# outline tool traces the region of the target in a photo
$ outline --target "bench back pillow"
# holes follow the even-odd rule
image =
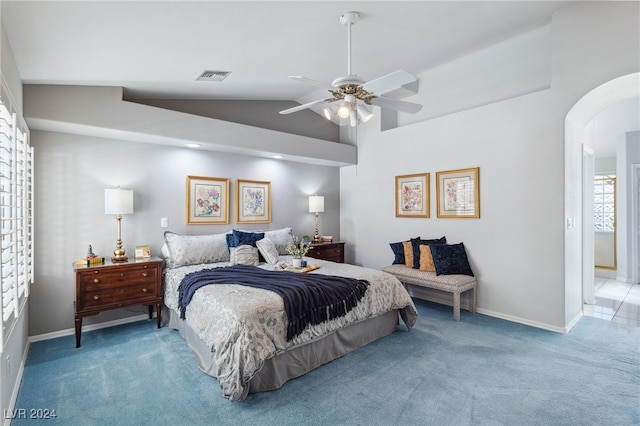
[[[430,246],[432,256],[436,271],[436,275],[444,275],[459,274],[471,276],[475,276],[474,275],[469,264],[465,248],[463,243],[456,244],[435,244]]]

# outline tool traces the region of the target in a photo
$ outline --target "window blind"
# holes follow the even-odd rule
[[[0,263],[1,296],[0,313],[2,320],[2,327],[0,335],[0,352],[2,352],[8,338],[28,297],[30,285],[33,281],[33,149],[30,145],[28,129],[23,118],[16,112],[3,80],[0,92],[0,236],[1,240]]]

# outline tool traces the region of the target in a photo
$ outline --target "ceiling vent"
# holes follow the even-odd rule
[[[196,79],[199,81],[222,81],[232,72],[228,71],[212,71],[206,70]]]

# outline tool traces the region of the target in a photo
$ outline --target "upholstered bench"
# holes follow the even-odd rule
[[[453,315],[455,321],[460,321],[460,295],[469,290],[469,311],[474,314],[476,310],[476,279],[472,276],[456,274],[448,275],[436,275],[436,272],[420,271],[420,270],[407,267],[401,264],[395,264],[382,268],[383,271],[391,274],[398,278],[401,282],[418,286],[449,292],[453,294]]]

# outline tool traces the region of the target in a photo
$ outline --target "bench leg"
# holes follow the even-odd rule
[[[454,292],[453,295],[453,312],[454,320],[456,321],[460,321],[460,292]]]
[[[476,313],[476,287],[475,287],[471,289],[471,290],[469,298],[469,311],[472,313]]]

